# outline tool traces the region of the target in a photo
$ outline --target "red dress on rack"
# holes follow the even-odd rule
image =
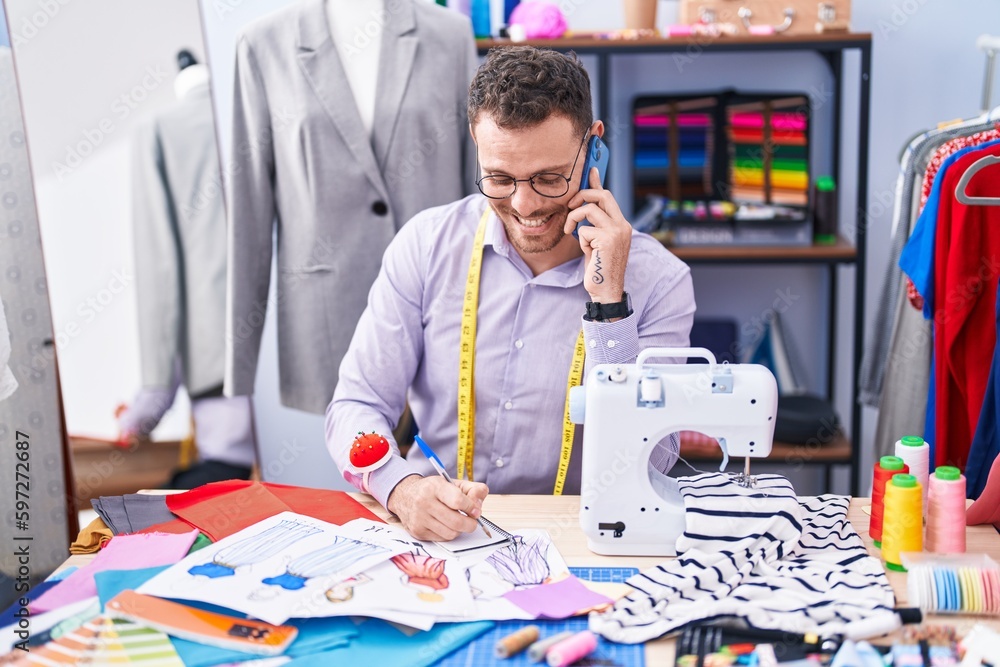
[[[957,200],[955,190],[962,176],[972,164],[987,155],[1000,155],[1000,145],[965,154],[944,173],[935,236],[935,278],[934,346],[936,369],[936,465],[954,465],[964,469],[981,410],[996,341],[995,322],[996,290],[1000,267],[1000,206],[966,205]],[[1000,198],[1000,166],[989,166],[973,177],[965,190],[969,196]]]

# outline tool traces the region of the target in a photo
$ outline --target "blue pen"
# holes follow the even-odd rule
[[[450,483],[454,483],[452,479],[439,458],[430,448],[427,444],[419,435],[415,435],[414,439],[419,448],[427,458],[438,473]],[[489,539],[493,536],[479,518],[477,522]]]

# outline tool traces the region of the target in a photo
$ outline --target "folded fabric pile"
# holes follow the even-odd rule
[[[788,480],[776,475],[760,475],[754,488],[741,487],[724,473],[710,473],[678,480],[686,511],[686,531],[677,541],[678,558],[642,572],[626,582],[637,591],[618,601],[610,612],[590,615],[590,629],[615,642],[634,643],[650,640],[695,622],[714,620],[741,622],[754,627],[802,633],[816,632],[822,635],[851,632],[853,623],[894,623],[894,594],[879,560],[869,556],[863,542],[846,517],[850,498],[832,495],[798,499]]]

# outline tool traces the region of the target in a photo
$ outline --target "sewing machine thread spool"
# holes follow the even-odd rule
[[[546,657],[548,650],[555,645],[573,636],[573,631],[565,631],[537,641],[529,646],[528,651],[528,657],[533,662],[542,662]]]
[[[924,493],[922,501],[923,511],[926,511],[927,503],[926,493],[928,488],[929,466],[929,445],[919,436],[905,436],[895,443],[895,455],[903,460],[909,466],[909,473],[917,478],[920,483]]]
[[[929,481],[926,543],[929,551],[941,553],[964,553],[966,549],[966,479],[957,467],[941,466],[936,469]]]
[[[882,549],[882,558],[887,568],[896,571],[906,571],[903,566],[900,554],[904,552],[918,552],[923,550],[923,514],[922,510],[923,494],[921,484],[915,476],[908,474],[895,474],[886,486],[885,495],[885,510]]]
[[[894,475],[909,472],[909,468],[901,458],[894,456],[884,456],[874,465],[872,501],[869,533],[877,548],[881,548],[883,530],[885,486]]]
[[[598,643],[595,635],[589,631],[582,631],[550,648],[546,655],[549,667],[565,667],[591,654],[596,648]]]
[[[502,638],[496,645],[494,653],[496,658],[505,659],[519,653],[538,640],[541,631],[537,625],[530,625]]]

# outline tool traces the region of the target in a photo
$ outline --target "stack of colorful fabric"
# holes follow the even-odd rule
[[[714,148],[714,122],[711,114],[702,112],[680,112],[673,115],[676,119],[677,129],[676,164],[671,164],[674,148],[671,144],[671,117],[662,103],[654,106],[636,108],[633,119],[634,127],[634,146],[635,192],[637,201],[650,194],[666,195],[673,199],[712,199],[713,176],[712,171],[712,155]],[[671,170],[676,170],[678,192],[671,191]]]
[[[742,106],[728,111],[728,135],[730,143],[730,175],[731,197],[734,201],[804,206],[808,205],[808,125],[806,116],[798,111],[764,111],[765,102]]]

